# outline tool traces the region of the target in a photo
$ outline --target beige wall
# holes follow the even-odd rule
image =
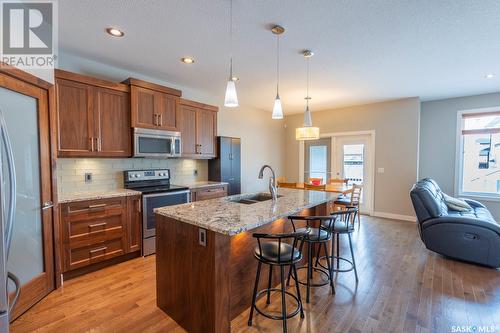
[[[242,142],[241,153],[241,176],[242,192],[267,191],[268,177],[271,174],[266,174],[263,180],[258,180],[258,174],[262,165],[267,164],[271,165],[278,176],[284,173],[284,162],[285,136],[284,121],[271,120],[271,113],[263,111],[247,109],[243,107],[235,109],[224,108],[220,111],[218,122],[218,135],[240,137]]]
[[[249,192],[267,190],[267,180],[258,180],[257,178],[260,167],[264,164],[269,164],[277,170],[277,174],[284,172],[284,152],[285,140],[283,122],[272,120],[270,112],[250,108],[245,106],[244,101],[240,101],[241,106],[233,109],[224,108],[222,104],[225,87],[225,82],[221,82],[221,96],[210,96],[203,92],[142,74],[136,69],[123,69],[80,57],[67,52],[62,52],[59,59],[59,67],[66,70],[110,80],[121,81],[129,77],[135,77],[182,90],[184,98],[190,99],[213,105],[218,105],[220,109],[218,116],[218,135],[240,137],[242,141],[242,154],[241,173],[242,192]],[[153,167],[166,165],[173,168],[173,183],[178,183],[190,180],[205,180],[207,176],[207,161],[193,161],[178,159],[180,160],[167,160],[151,161]],[[107,159],[93,159],[91,165],[101,176],[106,184],[96,184],[96,186],[114,186],[118,188],[122,186],[122,181],[116,172],[108,173],[105,169],[109,168],[124,169],[129,167],[138,168],[148,164],[150,162],[133,159],[123,159],[119,160]],[[86,162],[81,159],[59,159],[58,164],[58,171],[73,167],[76,173],[65,171],[58,175],[59,185],[59,191],[69,192],[73,188],[78,192],[81,188],[88,189],[92,187],[81,183]],[[195,166],[199,171],[198,177],[194,177],[192,173]],[[73,181],[77,182],[77,186],[69,186]],[[190,75],[195,75],[192,71]]]
[[[408,98],[388,102],[357,106],[332,110],[315,112],[312,115],[314,125],[320,127],[320,133],[329,133],[353,131],[375,130],[376,135],[375,154],[375,168],[385,168],[384,174],[375,173],[374,212],[381,213],[414,216],[414,212],[409,197],[409,190],[416,180],[417,176],[418,147],[420,102],[418,98]],[[295,139],[295,128],[301,126],[303,121],[303,114],[298,114],[285,117],[286,129],[286,179],[292,181],[297,181],[299,176],[299,143]]]

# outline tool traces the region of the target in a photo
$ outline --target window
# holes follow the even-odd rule
[[[324,183],[327,179],[327,171],[328,161],[327,146],[311,146],[309,154],[310,158],[310,163],[309,168],[310,172],[309,174],[311,178],[321,178]]]
[[[466,113],[462,113],[460,121],[461,131],[459,132],[460,138],[460,152],[459,156],[460,160],[459,186],[459,194],[464,195],[474,195],[500,198],[500,110],[498,111]]]

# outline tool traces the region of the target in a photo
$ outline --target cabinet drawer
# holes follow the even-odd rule
[[[68,258],[66,270],[70,270],[85,266],[112,258],[121,255],[125,254],[125,245],[122,238],[117,238],[115,239],[111,239],[100,243],[87,246],[74,248],[70,247],[67,248],[68,254]]]
[[[92,200],[68,203],[62,205],[62,212],[63,216],[69,217],[72,219],[86,219],[101,218],[115,214],[117,210],[124,210],[126,203],[125,198],[119,197],[121,198],[116,198],[96,200]]]
[[[70,245],[79,244],[80,246],[94,244],[109,239],[122,237],[124,228],[123,224],[122,211],[117,211],[114,215],[103,217],[105,218],[81,219],[77,219],[68,221],[67,230],[67,238]]]
[[[194,195],[195,201],[199,201],[206,200],[223,197],[227,196],[227,187],[225,186],[216,186],[218,187],[214,187],[199,189],[194,190]]]

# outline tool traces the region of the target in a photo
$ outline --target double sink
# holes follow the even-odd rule
[[[258,194],[253,194],[246,196],[242,196],[232,199],[228,200],[231,202],[239,203],[248,205],[266,201],[271,200],[272,200],[272,195],[268,193],[256,193]],[[278,195],[278,198],[283,196],[282,195]]]

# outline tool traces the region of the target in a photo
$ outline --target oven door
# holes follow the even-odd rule
[[[159,193],[149,194],[143,195],[143,237],[147,238],[155,236],[156,230],[155,228],[156,224],[154,209],[160,207],[176,205],[190,202],[190,193],[189,189],[184,191],[179,191],[163,193]]]

